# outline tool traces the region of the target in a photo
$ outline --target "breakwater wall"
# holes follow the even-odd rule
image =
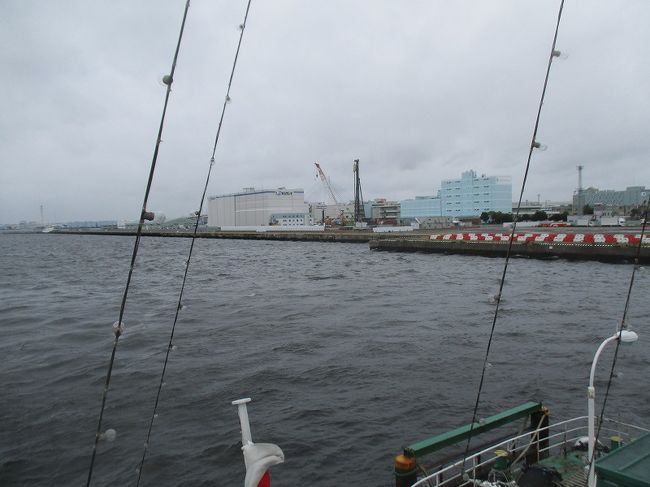
[[[291,232],[287,231],[273,232],[267,231],[263,232],[247,231],[201,231],[196,234],[196,238],[231,239],[260,240],[302,241],[353,243],[367,243],[372,239],[389,238],[391,234],[378,234],[368,231],[349,230],[351,231],[320,231],[316,232],[302,231]],[[71,235],[90,235],[135,236],[136,232],[129,230],[58,230],[52,233]],[[158,237],[191,238],[195,235],[190,231],[152,231],[146,230],[142,232],[142,237]],[[395,238],[403,238],[403,236],[394,237]],[[428,234],[423,237],[428,239]]]
[[[216,231],[203,231],[196,233],[198,238],[323,242],[340,243],[356,243],[369,244],[370,250],[406,252],[420,252],[475,255],[491,257],[506,257],[510,235],[506,233],[457,233],[433,234],[429,232],[389,233],[374,233],[369,231],[353,230],[338,230],[313,232],[303,231],[290,232]],[[534,233],[516,234],[512,247],[512,255],[516,257],[547,259],[593,260],[607,262],[626,262],[633,261],[637,254],[640,234],[604,234],[565,232],[561,233]],[[94,235],[135,236],[135,230],[58,230],[52,233],[71,235]],[[192,238],[192,231],[160,231],[144,230],[142,237]],[[639,263],[650,264],[650,237],[645,235],[639,256]]]
[[[634,260],[638,251],[638,245],[627,244],[593,243],[566,243],[525,241],[521,242],[513,241],[511,252],[511,256],[520,257],[547,259],[592,260],[606,262],[629,262]],[[475,255],[493,257],[505,257],[508,249],[508,241],[480,240],[395,239],[370,240],[369,244],[372,250],[407,252],[421,252]],[[650,245],[644,244],[641,248],[639,263],[650,263]]]

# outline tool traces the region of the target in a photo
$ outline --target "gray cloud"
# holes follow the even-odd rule
[[[515,192],[521,182],[559,2],[536,0],[433,2],[254,0],[209,189],[210,194],[233,192],[245,186],[297,186],[306,188],[308,198],[319,199],[312,163],[318,159],[344,197],[352,196],[351,159],[360,158],[364,196],[400,199],[433,192],[442,181],[472,167],[480,173],[511,175]],[[38,218],[39,204],[44,203],[48,220],[95,218],[135,218],[139,211],[165,91],[158,80],[169,69],[184,1],[46,2],[4,1],[0,28],[3,106],[0,116],[0,223]],[[534,155],[526,198],[569,200],[576,184],[576,164],[585,164],[584,183],[608,189],[650,183],[648,128],[649,33],[650,3],[640,0],[597,1],[575,0],[566,4],[557,45],[570,56],[554,63],[538,137],[549,149]],[[245,3],[193,0],[181,51],[150,206],[173,217],[197,209],[244,9]]]

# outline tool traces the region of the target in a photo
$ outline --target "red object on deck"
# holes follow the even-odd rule
[[[270,474],[268,470],[267,470],[260,480],[258,484],[258,487],[271,487]]]

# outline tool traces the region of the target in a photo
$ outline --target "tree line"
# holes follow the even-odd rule
[[[531,215],[520,215],[519,220],[536,221],[553,221],[557,222],[562,221],[567,221],[568,213],[567,211],[560,213],[548,215],[544,210],[537,210]],[[506,213],[498,211],[491,211],[489,212],[482,212],[480,216],[481,221],[485,223],[500,224],[514,221],[514,217],[513,213]]]

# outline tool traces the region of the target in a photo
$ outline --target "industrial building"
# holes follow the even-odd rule
[[[650,196],[650,191],[643,186],[631,186],[622,191],[612,190],[600,190],[594,187],[590,187],[585,189],[578,189],[577,193],[573,196],[576,212],[580,212],[583,206],[588,205],[592,207],[601,206],[609,210],[613,210],[622,209],[624,214],[629,209],[643,205],[644,201]]]
[[[499,211],[506,213],[511,211],[512,197],[512,184],[510,176],[487,176],[483,174],[479,177],[473,169],[462,173],[460,179],[442,180],[440,193],[442,209],[442,216],[462,217],[473,216],[480,216],[482,212]]]
[[[437,217],[442,216],[442,202],[440,196],[440,191],[437,196],[417,196],[413,199],[401,200],[401,221],[410,221],[419,218]]]
[[[401,221],[404,222],[418,218],[438,217],[442,216],[451,218],[480,216],[482,212],[497,211],[508,213],[512,210],[512,184],[510,176],[488,176],[484,174],[478,177],[475,171],[470,170],[462,173],[460,179],[443,180],[436,196],[418,196],[414,199],[410,199],[401,201]]]
[[[400,215],[400,203],[396,201],[390,201],[383,198],[378,198],[370,202],[369,208],[364,208],[365,214],[370,216],[371,220],[378,225],[396,225],[399,223]]]
[[[302,226],[310,223],[309,207],[304,200],[304,189],[288,189],[283,187],[273,190],[256,190],[252,188],[244,188],[243,192],[210,197],[208,203],[208,227],[232,227],[277,225],[284,226]]]

